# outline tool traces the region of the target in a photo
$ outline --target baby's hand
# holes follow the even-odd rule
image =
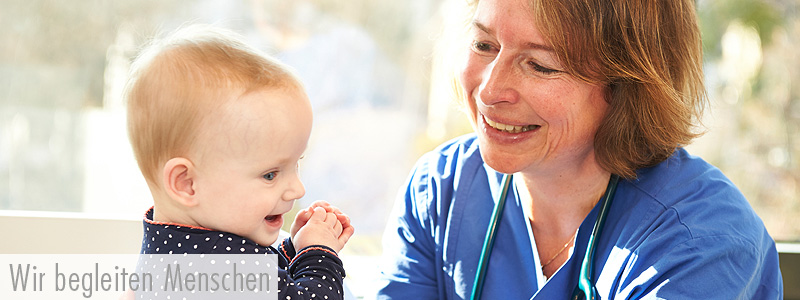
[[[292,238],[295,248],[299,250],[312,245],[322,245],[327,246],[337,252],[341,250],[354,232],[354,228],[349,223],[349,219],[343,214],[338,215],[333,212],[327,212],[325,207],[317,206],[310,212],[307,210],[302,211],[303,216],[296,217],[291,231],[296,231]],[[340,216],[344,216],[347,220],[346,226],[339,220]]]
[[[292,237],[306,224],[313,213],[315,208],[319,207],[324,208],[327,213],[332,213],[336,214],[337,219],[341,222],[343,227],[345,231],[351,226],[349,217],[337,208],[331,205],[327,201],[319,200],[314,202],[307,208],[298,212],[296,215],[292,225],[290,229],[290,233]]]

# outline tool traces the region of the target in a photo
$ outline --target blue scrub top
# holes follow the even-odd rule
[[[782,283],[775,244],[761,221],[739,190],[716,168],[679,148],[669,159],[651,168],[639,170],[637,179],[620,181],[595,254],[595,285],[602,299],[782,299]],[[409,177],[408,184],[394,208],[384,235],[384,254],[378,299],[466,299],[470,296],[481,250],[493,208],[499,195],[502,175],[483,163],[474,134],[447,143],[422,157]],[[520,201],[513,193],[509,193],[490,260],[483,289],[483,299],[568,299],[577,283],[578,273],[599,208],[595,207],[580,225],[573,255],[547,283],[537,281],[533,250]]]

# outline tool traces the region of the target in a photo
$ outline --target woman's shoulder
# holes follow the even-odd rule
[[[455,138],[442,144],[433,150],[421,156],[410,173],[407,181],[406,196],[418,202],[417,206],[437,205],[440,200],[448,204],[456,198],[458,190],[465,191],[475,189],[482,191],[489,188],[488,178],[489,174],[497,175],[497,173],[486,166],[482,159],[478,147],[478,143],[474,134],[470,134]]]
[[[650,220],[670,220],[683,230],[688,239],[728,236],[760,248],[765,239],[768,235],[763,223],[744,196],[732,181],[725,176],[720,170],[697,156],[690,155],[685,149],[679,148],[670,158],[651,168],[640,170],[638,178],[628,182],[638,196],[634,197],[638,201],[645,202],[632,205],[648,205],[659,213]]]
[[[659,270],[669,283],[657,280],[652,286],[665,286],[657,293],[665,298],[680,297],[687,289],[685,285],[721,274],[738,274],[735,280],[719,280],[714,283],[725,292],[737,293],[744,289],[751,293],[774,293],[778,265],[775,245],[761,220],[736,186],[717,168],[698,157],[690,155],[685,149],[678,149],[669,159],[651,168],[640,170],[636,179],[623,181],[618,188],[614,203],[616,212],[611,222],[613,231],[617,232],[615,246],[625,250],[621,252],[636,256],[637,270],[628,272],[629,276],[646,276],[649,269]],[[695,299],[708,298],[707,295],[695,295]],[[736,298],[732,296],[720,294],[725,298]],[[739,296],[750,298],[760,298],[759,296]]]
[[[476,156],[480,158],[478,146],[477,136],[473,133],[468,134],[457,137],[445,142],[438,146],[433,150],[425,155],[437,157],[440,159],[464,159]]]
[[[675,201],[698,198],[717,197],[733,198],[744,200],[744,196],[739,191],[737,187],[717,168],[699,157],[691,155],[684,148],[678,148],[671,157],[653,167],[642,169],[637,172],[637,178],[630,182],[644,192],[664,202],[669,207]]]
[[[478,165],[484,164],[478,148],[478,143],[475,134],[467,134],[447,141],[430,151],[420,157],[415,167],[416,172],[423,172],[427,174],[433,174],[446,177],[461,171],[465,166]]]

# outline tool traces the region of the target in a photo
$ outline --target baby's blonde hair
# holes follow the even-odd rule
[[[151,42],[134,61],[125,92],[128,110],[128,134],[140,169],[151,188],[160,186],[158,173],[165,162],[174,157],[185,157],[198,141],[199,131],[204,120],[212,116],[214,111],[224,104],[252,91],[267,88],[281,88],[303,90],[300,81],[285,65],[243,42],[241,37],[231,31],[207,25],[191,25],[177,30],[164,38]]]

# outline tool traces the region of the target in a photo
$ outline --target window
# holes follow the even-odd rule
[[[716,1],[698,1],[705,52],[706,87],[712,104],[704,119],[708,132],[691,146],[689,150],[717,166],[740,188],[764,222],[773,238],[779,241],[800,241],[800,223],[796,222],[800,212],[800,112],[800,59],[797,55],[800,19],[797,1],[776,1],[738,0]]]
[[[314,200],[326,199],[350,214],[359,233],[348,246],[353,255],[379,255],[381,232],[395,196],[417,157],[440,141],[428,142],[425,133],[432,44],[438,29],[439,0],[390,1],[384,0],[339,1],[335,0],[268,0],[90,1],[14,0],[5,3],[0,18],[0,108],[0,210],[85,212],[139,219],[153,201],[134,160],[126,134],[125,107],[120,96],[131,61],[143,44],[157,33],[170,31],[186,23],[214,23],[241,33],[253,44],[295,68],[306,85],[315,116],[311,142],[300,167],[307,193],[294,207],[304,207]],[[373,274],[354,270],[352,274],[363,273],[362,278],[374,278]],[[355,274],[352,285],[360,285]]]
[[[307,190],[306,201],[326,199],[349,211],[361,211],[365,202],[371,203],[369,212],[355,219],[361,234],[378,234],[394,196],[420,152],[417,146],[425,126],[431,43],[437,27],[431,23],[438,8],[436,1],[293,1],[271,0],[237,1],[100,1],[67,3],[56,1],[37,0],[33,1],[11,1],[2,12],[3,45],[0,49],[0,71],[2,75],[0,111],[0,209],[132,213],[138,216],[151,204],[150,195],[134,161],[126,135],[125,108],[120,97],[130,63],[143,43],[158,32],[169,31],[186,23],[214,23],[245,35],[249,41],[295,68],[306,85],[315,113],[315,122],[309,149],[301,166]]]

